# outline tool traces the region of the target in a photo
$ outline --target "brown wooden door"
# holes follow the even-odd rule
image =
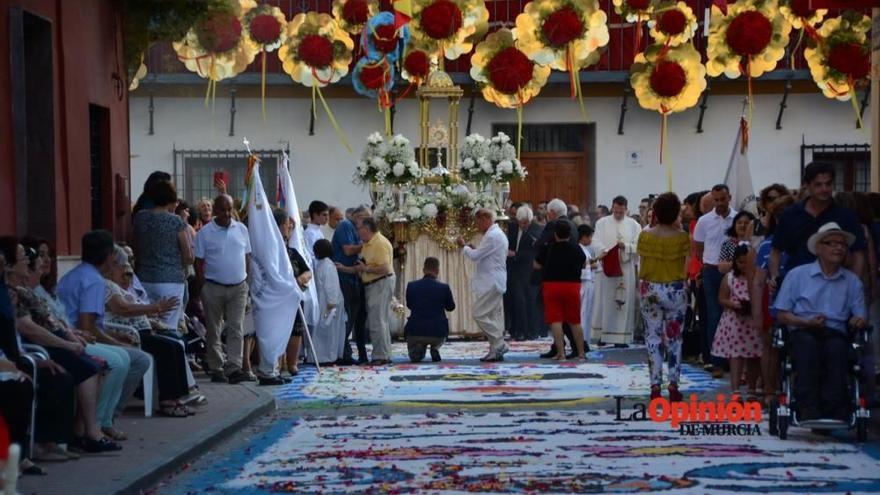
[[[575,204],[582,208],[589,204],[587,181],[588,175],[585,153],[567,152],[554,152],[552,153],[525,153],[521,156],[521,160],[528,172],[526,180],[521,182],[515,181],[511,183],[511,201],[529,201],[534,206],[543,201],[555,198],[563,199],[567,204]]]

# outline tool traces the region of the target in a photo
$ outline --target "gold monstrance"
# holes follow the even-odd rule
[[[438,148],[438,155],[445,151],[446,161],[446,167],[453,182],[458,182],[458,109],[463,90],[458,86],[454,84],[450,76],[441,70],[434,70],[428,77],[427,81],[417,89],[416,94],[419,100],[420,110],[420,132],[419,165],[427,171],[435,165],[429,162],[429,150],[433,143]],[[441,121],[432,125],[430,121],[430,105],[431,99],[446,99],[448,107],[448,119],[446,127],[446,143],[437,142],[438,127],[443,125]],[[427,174],[426,182],[442,181],[442,177]]]

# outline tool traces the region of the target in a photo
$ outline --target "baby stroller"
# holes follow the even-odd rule
[[[851,344],[848,348],[848,390],[850,397],[851,414],[848,421],[836,419],[817,419],[799,420],[797,403],[792,393],[793,383],[793,368],[791,356],[790,332],[784,325],[774,329],[773,346],[778,350],[779,360],[780,394],[769,405],[770,412],[769,427],[770,434],[778,437],[783,440],[787,439],[788,430],[791,426],[823,431],[856,428],[856,440],[861,443],[866,442],[870,412],[860,389],[859,376],[861,369],[859,358],[860,347],[867,345],[870,329],[850,329],[848,336]]]

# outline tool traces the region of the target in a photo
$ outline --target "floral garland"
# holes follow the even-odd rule
[[[413,0],[410,24],[415,41],[430,53],[437,54],[442,70],[443,58],[453,60],[473,49],[474,42],[485,34],[488,30],[489,13],[483,0]]]
[[[600,8],[597,0],[537,0],[526,4],[523,13],[518,15],[516,19],[517,46],[532,60],[541,65],[549,65],[552,69],[569,72],[571,98],[577,98],[583,110],[583,102],[578,74],[580,70],[595,64],[600,60],[601,54],[600,49],[608,44],[610,38],[607,23],[607,16]]]
[[[654,17],[648,24],[650,29],[649,33],[656,43],[668,46],[678,46],[691,40],[696,34],[698,27],[698,20],[692,9],[684,1],[679,1],[658,5]]]
[[[380,133],[374,132],[367,137],[367,145],[357,166],[353,179],[354,184],[375,184],[379,185],[392,184],[400,185],[412,182],[420,178],[423,172],[415,158],[415,152],[408,139],[398,134],[386,142]]]
[[[510,143],[510,139],[504,132],[500,132],[490,140],[478,134],[471,134],[465,138],[465,142],[460,153],[461,161],[461,172],[466,180],[484,184],[492,182],[507,182],[511,180],[522,180],[528,175],[525,168],[517,157],[516,148]]]
[[[826,97],[843,101],[850,100],[857,115],[859,128],[862,126],[861,114],[855,95],[857,87],[865,85],[870,77],[871,65],[870,37],[871,21],[870,17],[848,10],[842,16],[825,21],[816,33],[818,41],[815,47],[807,47],[804,52],[813,79]]]
[[[227,0],[216,5],[212,5],[207,14],[193,25],[182,40],[172,43],[172,47],[188,69],[209,80],[206,96],[206,104],[216,95],[216,82],[224,79],[233,77],[244,71],[255,57],[259,47],[243,34],[243,17],[258,4],[253,0]]]
[[[287,35],[286,31],[287,21],[282,11],[277,7],[266,5],[261,5],[249,11],[245,16],[243,24],[245,37],[258,47],[261,54],[261,112],[264,122],[266,118],[265,100],[266,88],[266,58],[267,52],[271,52],[279,48],[286,39]]]

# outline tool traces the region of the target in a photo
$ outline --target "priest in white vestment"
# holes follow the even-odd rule
[[[592,337],[604,343],[619,346],[626,346],[632,343],[638,309],[637,296],[637,242],[641,229],[640,223],[627,216],[627,200],[622,195],[613,199],[612,215],[601,218],[596,222],[593,240],[593,247],[603,259],[602,269],[596,272],[595,296],[592,319]],[[619,248],[619,276],[608,276],[616,271],[615,254],[605,259],[610,251]]]

